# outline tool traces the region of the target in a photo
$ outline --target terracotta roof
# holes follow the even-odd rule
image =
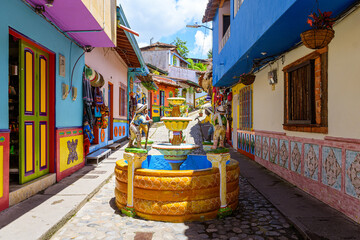
[[[221,1],[222,0],[209,0],[209,1],[206,8],[205,13],[202,20],[203,23],[207,22],[212,21],[215,15]]]
[[[175,48],[176,50],[176,46],[175,45],[159,42],[155,42],[157,43],[154,43],[150,45],[140,48],[142,50],[148,50],[148,49],[157,47],[160,48],[169,48],[173,49]]]
[[[159,72],[165,75],[168,75],[168,72],[153,65],[149,63],[146,63],[147,67],[154,70]]]
[[[176,87],[180,87],[177,83],[169,78],[157,75],[152,75],[152,78],[156,84],[157,83],[167,85],[168,85]]]
[[[117,28],[117,47],[115,47],[115,48],[117,52],[121,57],[127,65],[129,67],[134,68],[138,68],[142,67],[137,56],[129,40],[126,35],[124,30],[118,27]]]
[[[149,74],[145,76],[140,75],[136,77],[141,81],[141,82],[144,87],[149,90],[157,90],[158,88],[158,87],[154,81],[153,80],[152,75]]]
[[[191,87],[201,87],[201,86],[194,82],[190,80],[186,79],[172,77],[168,77],[180,83],[186,84],[187,85]]]

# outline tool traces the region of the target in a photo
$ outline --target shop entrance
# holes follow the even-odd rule
[[[109,82],[108,83],[108,106],[109,110],[108,123],[108,140],[112,140],[113,138],[113,84]]]
[[[50,152],[49,144],[50,132],[49,82],[50,76],[50,54],[37,46],[18,34],[10,31],[9,40],[9,115],[10,141],[10,185],[15,184],[23,184],[46,174],[50,172],[50,164],[49,160]]]
[[[164,91],[160,91],[160,116],[163,117],[164,115],[164,109],[165,101],[164,96],[165,98],[165,93]]]

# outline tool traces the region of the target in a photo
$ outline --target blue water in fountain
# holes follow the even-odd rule
[[[206,159],[208,158],[204,155],[188,155],[188,156],[185,162],[180,166],[180,170],[198,170],[205,169],[213,167],[212,166],[211,162]],[[142,168],[150,169],[155,170],[171,170],[171,167],[169,163],[165,160],[163,155],[148,155],[146,160],[142,163]]]
[[[211,162],[206,159],[208,158],[204,155],[188,155],[188,156],[185,162],[180,166],[180,170],[200,170],[205,169],[213,167],[212,166]],[[142,168],[156,170],[172,170],[170,164],[165,160],[163,155],[148,155],[146,160],[142,163]],[[230,162],[228,160],[227,164]]]

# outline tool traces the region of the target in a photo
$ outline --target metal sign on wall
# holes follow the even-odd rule
[[[59,54],[59,74],[60,76],[65,77],[65,70],[66,72],[65,65],[65,57],[63,55]]]

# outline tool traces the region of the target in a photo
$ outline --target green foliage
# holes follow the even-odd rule
[[[171,91],[170,90],[169,95],[170,98],[173,97],[173,92]]]
[[[218,154],[224,153],[228,153],[229,151],[229,149],[227,148],[218,148],[216,149],[212,149],[208,151],[205,152],[209,153]]]
[[[128,147],[126,149],[125,147],[125,152],[132,153],[147,153],[147,150],[141,148],[131,147],[132,148]]]
[[[189,67],[187,68],[199,71],[205,71],[207,70],[207,66],[205,64],[201,63],[200,62],[195,64],[193,60],[189,58],[186,60],[191,64],[187,66]]]
[[[189,93],[192,94],[194,93],[194,88],[192,87],[189,88]]]
[[[186,58],[189,52],[189,51],[186,45],[187,43],[187,41],[184,41],[182,40],[178,37],[176,37],[176,38],[171,44],[175,45],[177,48],[177,50],[182,57],[185,58]]]
[[[183,89],[182,92],[182,97],[184,97],[185,98],[187,93],[187,89]]]
[[[212,58],[212,49],[210,49],[207,54],[207,56],[209,59]]]

